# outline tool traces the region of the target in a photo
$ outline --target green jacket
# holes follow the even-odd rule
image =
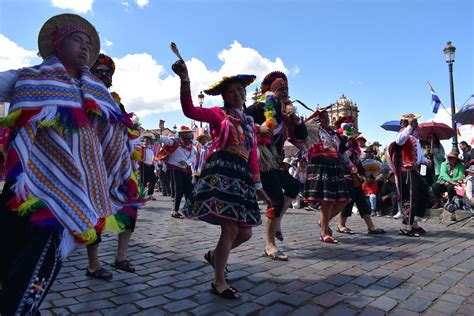
[[[455,181],[462,180],[463,176],[464,176],[465,170],[464,166],[461,161],[460,163],[459,161],[455,164],[453,177],[448,176],[448,163],[449,162],[446,161],[442,162],[440,168],[440,173],[437,182],[448,181]]]

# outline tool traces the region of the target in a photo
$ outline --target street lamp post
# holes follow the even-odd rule
[[[452,127],[454,134],[452,143],[452,147],[454,151],[459,151],[458,147],[457,132],[456,123],[454,119],[455,109],[454,85],[453,78],[453,64],[455,60],[455,54],[456,48],[452,45],[450,41],[448,41],[446,46],[443,50],[446,59],[446,63],[448,63],[450,78],[450,86],[451,108],[451,115]]]
[[[202,108],[203,102],[204,104],[204,99],[205,97],[202,91],[201,91],[198,96],[198,101],[201,108]],[[200,127],[202,128],[202,120],[200,123]]]

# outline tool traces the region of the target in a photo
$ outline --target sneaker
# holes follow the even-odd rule
[[[382,212],[376,212],[376,216],[379,217],[383,216],[382,215]]]
[[[397,214],[396,214],[392,217],[395,219],[399,219],[403,217],[402,213],[399,211],[398,210]]]
[[[377,216],[376,215],[376,212],[374,211],[372,211],[370,215],[373,217]]]
[[[150,195],[147,197],[147,200],[151,201],[149,200],[156,201],[156,198],[152,195]]]

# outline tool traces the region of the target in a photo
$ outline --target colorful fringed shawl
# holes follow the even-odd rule
[[[40,66],[21,69],[11,97],[9,114],[5,121],[9,123],[13,132],[6,164],[7,180],[15,180],[13,187],[17,197],[9,202],[10,207],[23,216],[30,215],[30,221],[35,225],[64,231],[59,251],[64,258],[79,244],[89,244],[97,240],[97,233],[108,230],[119,231],[123,229],[123,225],[114,215],[117,211],[129,207],[134,208],[138,202],[137,198],[138,192],[131,167],[130,157],[132,145],[127,137],[132,134],[130,116],[122,115],[118,106],[104,85],[91,75],[88,67],[82,68],[80,81],[71,78],[61,62],[55,57],[47,57]]]

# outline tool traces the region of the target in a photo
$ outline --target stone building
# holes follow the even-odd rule
[[[355,134],[359,134],[358,125],[358,112],[359,112],[357,104],[350,100],[343,94],[334,104],[328,111],[329,116],[330,120],[330,125],[333,126],[338,117],[343,116],[350,115],[354,117],[354,130]]]

